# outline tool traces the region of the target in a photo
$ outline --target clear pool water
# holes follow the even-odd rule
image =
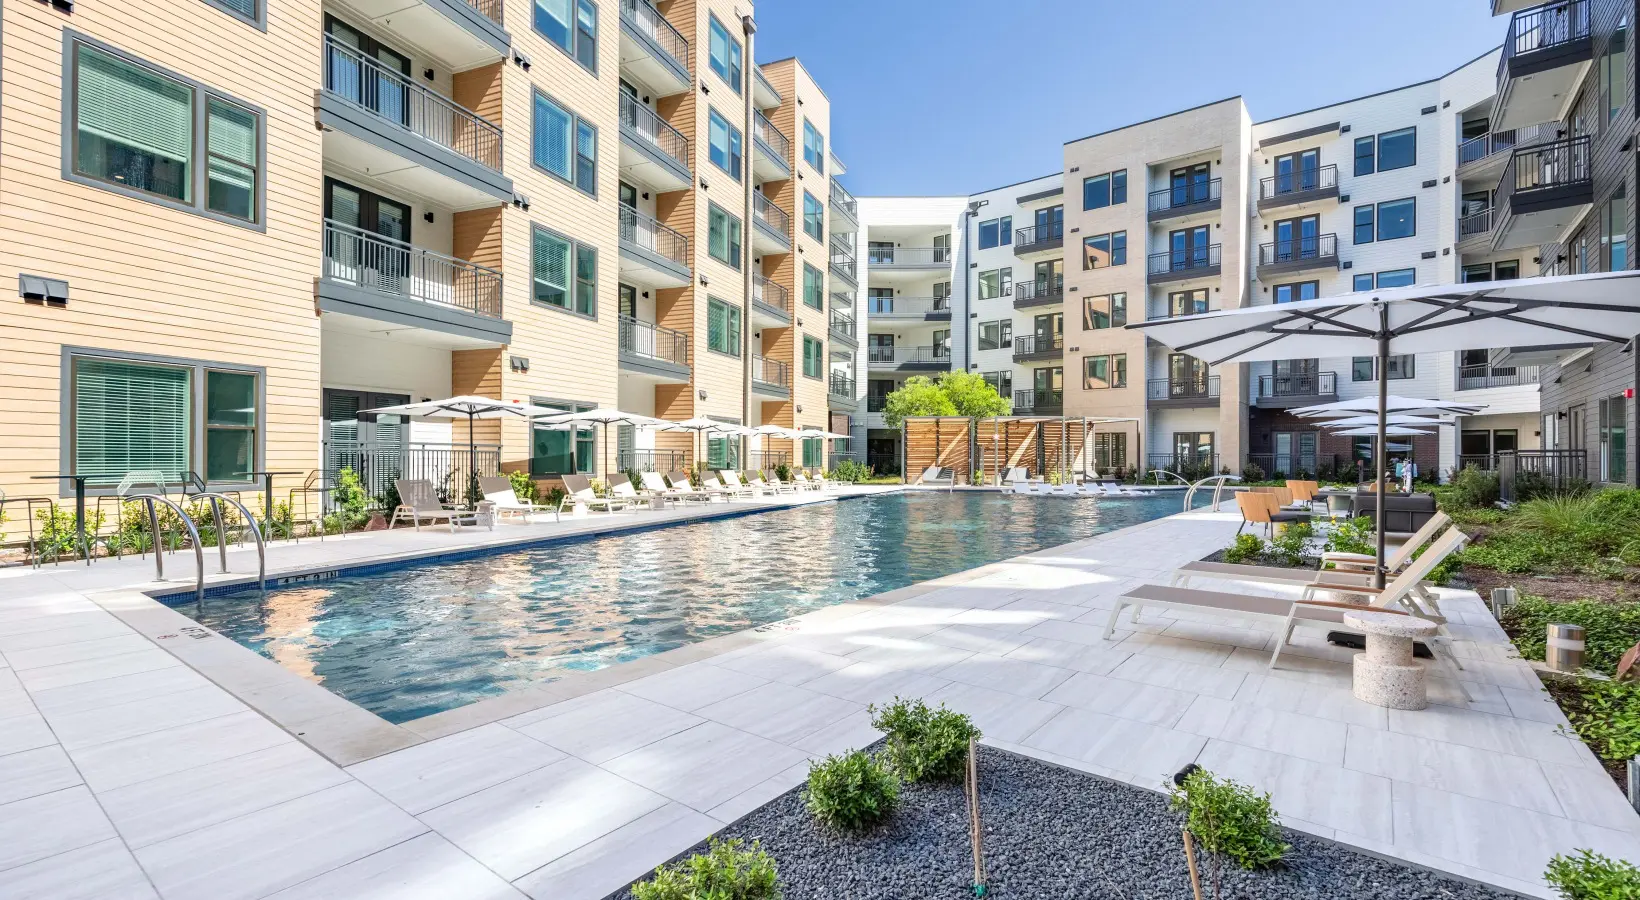
[[[1180,509],[1181,495],[1174,491],[1146,498],[1076,499],[966,492],[890,494],[519,550],[469,560],[436,562],[272,590],[264,600],[253,590],[180,605],[177,610],[393,722],[408,721],[576,671],[596,669],[752,627],[1172,514]]]

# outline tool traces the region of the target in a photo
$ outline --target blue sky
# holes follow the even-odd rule
[[[833,147],[850,171],[842,180],[856,196],[966,194],[1036,177],[1061,168],[1061,145],[1068,140],[1238,94],[1243,94],[1255,122],[1438,76],[1501,43],[1508,20],[1490,17],[1488,0],[1401,0],[1296,2],[1292,0],[969,0],[759,0],[756,57],[761,62],[798,55],[831,99]],[[1145,73],[1132,84],[1123,73]]]

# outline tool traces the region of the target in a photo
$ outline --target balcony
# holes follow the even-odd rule
[[[1042,258],[1063,252],[1063,221],[1054,221],[1047,223],[1017,228],[1013,232],[1013,244],[1015,256],[1022,259]]]
[[[873,296],[867,298],[867,315],[869,321],[886,320],[904,320],[916,322],[948,322],[952,316],[948,297],[910,297],[897,295],[892,297]]]
[[[324,42],[325,85],[316,95],[315,116],[323,131],[325,159],[354,171],[369,172],[383,184],[454,209],[470,209],[512,201],[513,181],[502,174],[502,131],[499,126],[355,49],[328,36]]]
[[[792,302],[790,292],[783,286],[761,275],[754,275],[752,290],[752,314],[754,328],[767,327],[783,328],[792,325]]]
[[[753,73],[753,98],[755,107],[760,110],[779,107],[783,102],[781,95],[764,74],[760,67],[754,65],[752,69]]]
[[[643,321],[623,314],[619,319],[619,368],[622,375],[633,375],[654,383],[688,384],[690,380],[690,369],[688,352],[688,336],[684,333]]]
[[[1481,390],[1539,384],[1541,369],[1537,366],[1506,366],[1482,365],[1459,367],[1457,390]]]
[[[786,363],[758,355],[753,355],[751,359],[751,379],[754,393],[783,399],[790,398],[790,368]]]
[[[767,181],[787,180],[792,177],[790,165],[790,139],[770,122],[761,112],[754,111],[753,132],[754,142],[753,171],[760,180]]]
[[[1013,286],[1013,305],[1015,309],[1023,309],[1062,304],[1064,297],[1063,275],[1050,279],[1033,280],[1016,282]]]
[[[1478,249],[1490,245],[1493,237],[1492,230],[1494,222],[1494,208],[1488,208],[1461,217],[1458,221],[1459,248]]]
[[[1013,361],[1018,362],[1035,361],[1057,359],[1063,356],[1064,345],[1063,336],[1058,334],[1026,334],[1012,338],[1013,352]]]
[[[1336,234],[1329,233],[1313,237],[1271,242],[1260,245],[1256,275],[1260,280],[1279,275],[1321,269],[1337,269],[1339,265]]]
[[[1013,394],[1012,414],[1017,415],[1060,415],[1063,411],[1063,390],[1016,390]]]
[[[846,344],[851,347],[857,347],[857,325],[856,320],[852,313],[843,309],[833,307],[829,313],[829,330],[832,337],[837,342]]]
[[[658,114],[623,92],[620,97],[619,116],[620,137],[620,170],[623,178],[649,187],[657,193],[687,189],[693,183],[689,162],[689,141],[681,132],[662,119]]]
[[[892,248],[875,248],[868,250],[868,266],[873,269],[898,270],[906,271],[917,270],[948,270],[951,263],[951,250],[945,247],[927,247],[915,248],[896,247]]]
[[[636,209],[622,205],[619,209],[619,272],[623,280],[645,287],[658,288],[687,287],[692,281],[687,240],[683,235]]]
[[[1262,212],[1273,209],[1280,209],[1289,212],[1320,204],[1324,201],[1336,201],[1339,195],[1337,166],[1330,164],[1313,168],[1302,168],[1293,172],[1264,178],[1259,181],[1258,209]]]
[[[1494,192],[1495,223],[1493,249],[1500,250],[1537,246],[1562,240],[1570,228],[1583,217],[1593,203],[1590,137],[1584,136],[1515,149]]]
[[[1180,379],[1164,378],[1147,380],[1147,404],[1153,408],[1185,408],[1218,407],[1220,395],[1220,375],[1209,375],[1204,377]]]
[[[828,396],[834,400],[842,400],[852,403],[856,401],[856,380],[847,375],[836,371],[829,373],[828,384]]]
[[[830,206],[833,213],[831,217],[831,232],[836,233],[856,233],[859,229],[857,200],[832,177],[830,183]]]
[[[1194,279],[1218,277],[1221,273],[1221,244],[1210,245],[1150,254],[1147,263],[1147,282],[1151,284],[1173,282]]]
[[[434,57],[454,71],[462,71],[507,59],[512,40],[503,23],[504,0],[351,0],[348,4],[351,12],[390,34],[400,36],[410,45],[437,51]]]
[[[1556,0],[1513,13],[1498,66],[1496,95],[1490,119],[1495,129],[1504,130],[1564,119],[1593,60],[1589,0]]]
[[[1261,408],[1272,408],[1281,409],[1327,402],[1337,399],[1336,372],[1310,372],[1297,374],[1267,374],[1258,376],[1256,391],[1256,405]]]
[[[841,242],[834,236],[829,244],[829,266],[832,274],[844,280],[848,286],[852,288],[857,286],[857,265],[852,249],[847,242]]]
[[[753,190],[753,222],[752,245],[754,253],[760,255],[790,253],[792,248],[791,237],[791,220],[788,214],[760,192]]]
[[[1552,124],[1534,126],[1504,131],[1496,131],[1460,142],[1457,152],[1457,174],[1462,180],[1486,180],[1496,177],[1516,146],[1527,146],[1556,139],[1556,128]]]
[[[1206,181],[1190,182],[1151,192],[1148,201],[1148,220],[1153,222],[1217,211],[1222,207],[1222,179],[1214,178]]]
[[[1169,297],[1157,297],[1150,300],[1147,305],[1146,314],[1147,320],[1152,320],[1181,317],[1219,311],[1217,307],[1209,299],[1197,304],[1193,300],[1185,302]]]
[[[499,271],[369,232],[340,222],[328,220],[324,224],[324,255],[317,290],[319,310],[326,315],[362,320],[360,330],[380,331],[379,322],[416,330],[423,342],[458,350],[509,344],[513,325],[502,317],[502,277]]]
[[[620,0],[621,37],[620,44],[621,71],[631,73],[640,82],[649,88],[652,96],[662,97],[675,95],[689,90],[692,84],[689,69],[689,42],[648,0]]]
[[[949,349],[943,346],[901,347],[869,346],[867,354],[868,369],[875,371],[931,371],[948,370],[951,366]]]

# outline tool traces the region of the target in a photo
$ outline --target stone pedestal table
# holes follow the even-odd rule
[[[1426,668],[1414,659],[1413,651],[1415,639],[1434,637],[1438,629],[1436,623],[1408,615],[1364,610],[1359,612],[1348,612],[1343,617],[1343,625],[1366,635],[1366,650],[1354,656],[1352,691],[1357,699],[1381,707],[1420,711],[1427,706]]]

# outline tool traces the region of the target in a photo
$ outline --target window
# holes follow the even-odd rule
[[[1012,320],[1006,319],[980,323],[978,335],[978,350],[991,350],[1008,348],[1012,347]]]
[[[738,181],[741,177],[742,168],[742,132],[714,109],[709,111],[709,130],[708,134],[709,158],[712,163],[722,170],[731,175]]]
[[[1095,269],[1113,266],[1124,265],[1126,261],[1127,237],[1125,231],[1090,236],[1084,239],[1084,269]]]
[[[592,0],[534,0],[532,22],[534,30],[566,52],[591,71],[597,72],[596,46],[598,11]]]
[[[824,203],[804,190],[803,201],[803,229],[805,233],[817,240],[823,241],[825,237],[823,218],[824,212]]]
[[[1091,390],[1118,388],[1125,388],[1127,384],[1127,354],[1122,354],[1084,356],[1084,389]]]
[[[1627,221],[1626,186],[1620,186],[1601,208],[1601,230],[1602,252],[1605,271],[1622,271],[1627,269]]]
[[[1374,242],[1375,236],[1375,207],[1369,204],[1360,206],[1354,207],[1353,234],[1353,240],[1355,244],[1362,244]]]
[[[997,371],[982,373],[982,378],[1001,396],[1005,398],[1011,398],[1012,392],[1012,371]]]
[[[578,243],[539,226],[534,226],[532,243],[533,301],[591,317],[596,317],[597,297],[597,252],[595,248]]]
[[[1085,178],[1083,182],[1084,210],[1092,210],[1125,203],[1127,191],[1127,172],[1123,170],[1117,172],[1107,173]]]
[[[1369,136],[1356,139],[1354,145],[1354,176],[1360,176],[1373,174],[1375,170],[1375,137]]]
[[[1411,268],[1376,273],[1376,288],[1381,289],[1410,286],[1416,283],[1416,270]]]
[[[1610,483],[1626,483],[1627,451],[1627,399],[1620,395],[1599,401],[1598,409],[1600,481]]]
[[[1601,99],[1601,106],[1605,111],[1606,121],[1615,121],[1627,99],[1627,69],[1626,32],[1627,20],[1624,16],[1608,42],[1606,51],[1601,58],[1599,77],[1599,91]]]
[[[978,275],[978,290],[979,300],[992,299],[1011,294],[1011,267],[1004,267],[998,269],[983,271]]]
[[[1415,356],[1410,354],[1391,356],[1388,361],[1388,380],[1412,379],[1415,375]],[[1356,382],[1375,382],[1376,358],[1370,357],[1354,357],[1352,361],[1352,380]]]
[[[209,4],[249,23],[265,29],[265,20],[262,16],[261,0],[206,0]]]
[[[1126,451],[1127,447],[1126,434],[1121,432],[1103,432],[1094,434],[1094,451],[1096,468],[1100,471],[1109,473],[1114,470],[1120,470],[1126,467]]]
[[[715,297],[708,297],[708,350],[737,357],[741,356],[741,309]]]
[[[1353,275],[1352,290],[1358,292],[1365,291],[1369,291],[1373,289],[1374,277],[1371,273]]]
[[[823,342],[817,339],[806,335],[803,338],[803,372],[805,376],[818,379],[823,377],[824,369]]]
[[[822,271],[805,262],[803,276],[803,302],[808,306],[818,310],[824,308],[824,276]]]
[[[742,46],[718,20],[713,14],[709,21],[709,67],[738,94],[741,90],[742,74]]]
[[[1416,127],[1410,127],[1402,129],[1377,135],[1377,171],[1382,172],[1412,166],[1416,164]]]
[[[1400,200],[1383,202],[1377,205],[1377,237],[1379,241],[1410,237],[1416,235],[1416,198],[1407,198]]]
[[[1086,299],[1084,311],[1084,330],[1094,330],[1121,327],[1127,325],[1126,293],[1112,293],[1114,294],[1090,297]]]
[[[70,463],[73,473],[93,476],[88,483],[94,486],[112,486],[130,470],[157,469],[173,479],[200,470],[208,483],[244,483],[259,466],[261,403],[260,373],[202,363],[141,361],[132,359],[71,355],[68,390],[70,406]]]
[[[944,310],[949,309],[949,300],[951,293],[951,282],[947,281],[935,282],[932,286],[932,293],[935,310]],[[1007,286],[1005,277],[1005,288]]]
[[[73,119],[69,150],[72,178],[236,222],[261,222],[263,133],[262,113],[208,89],[171,77],[138,62],[75,40],[71,49],[74,70],[65,103],[71,107]],[[203,126],[204,141],[195,141],[197,127]]]
[[[1505,260],[1494,263],[1482,263],[1463,266],[1461,283],[1481,282],[1497,280],[1511,280],[1519,277],[1519,260]]]
[[[824,173],[825,152],[824,137],[813,125],[810,121],[805,118],[803,130],[803,155],[806,162],[819,173]]]
[[[988,249],[1000,246],[1005,246],[1012,243],[1011,216],[1004,216],[999,218],[987,220],[980,223],[979,228],[979,249]]]
[[[1309,281],[1305,282],[1276,285],[1273,289],[1273,303],[1283,303],[1316,299],[1319,295],[1319,281]]]
[[[597,129],[538,90],[534,96],[534,107],[532,137],[532,161],[534,165],[573,184],[587,194],[596,196]]]
[[[739,270],[741,266],[742,223],[739,218],[731,215],[714,203],[709,203],[708,216],[708,251],[710,256]]]
[[[580,426],[569,430],[546,426],[533,426],[531,430],[531,447],[530,470],[532,475],[551,476],[566,474],[593,474],[596,460],[596,436],[591,426]],[[582,412],[597,407],[593,403],[537,398],[530,399],[533,405],[547,409],[565,412]]]

